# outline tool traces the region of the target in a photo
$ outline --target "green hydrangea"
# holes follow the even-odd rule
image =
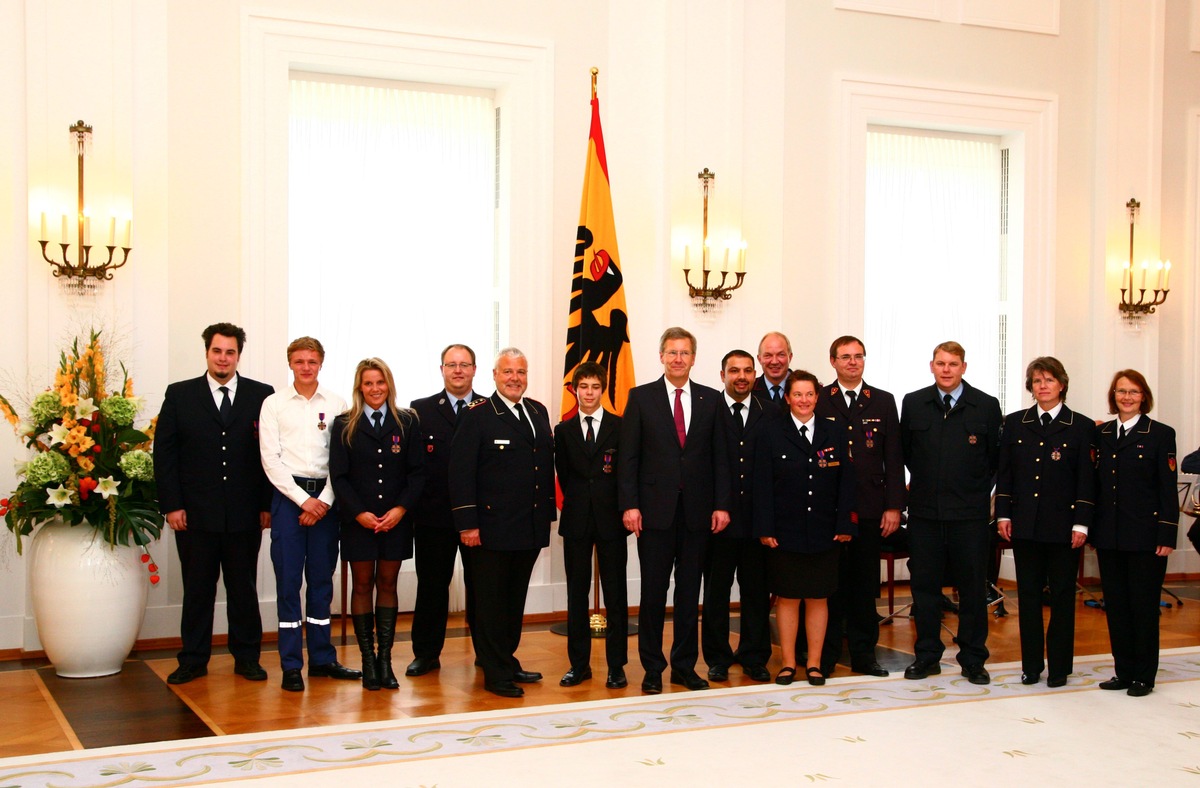
[[[53,483],[60,483],[66,480],[70,474],[70,468],[67,458],[55,451],[47,451],[39,454],[30,460],[25,469],[25,477],[27,482],[37,487],[43,487]]]
[[[132,424],[138,410],[137,405],[131,400],[118,396],[110,396],[102,401],[99,406],[100,413],[107,419],[120,426],[128,426]]]
[[[62,416],[63,408],[59,394],[55,392],[42,392],[35,397],[31,405],[30,416],[32,422],[39,425],[47,423]]]
[[[130,479],[141,481],[153,481],[154,475],[153,456],[148,452],[136,449],[125,453],[119,458],[119,467]]]

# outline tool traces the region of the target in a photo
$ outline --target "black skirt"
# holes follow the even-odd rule
[[[771,594],[790,599],[817,599],[830,597],[837,590],[839,555],[840,545],[818,553],[804,553],[787,551],[777,548],[767,550],[768,583]]]
[[[389,531],[378,533],[364,527],[356,521],[352,523],[342,522],[340,527],[341,549],[342,559],[350,562],[363,561],[399,561],[413,557],[413,540],[411,527],[406,521],[407,517]]]

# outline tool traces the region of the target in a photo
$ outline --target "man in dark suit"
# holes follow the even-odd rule
[[[849,646],[851,670],[857,673],[881,677],[889,674],[879,663],[875,653],[879,632],[876,602],[879,586],[879,565],[881,541],[898,530],[905,501],[905,481],[898,415],[893,395],[864,383],[865,346],[854,336],[841,336],[830,345],[830,360],[838,379],[821,392],[814,411],[818,417],[837,423],[846,428],[856,479],[857,538],[841,545],[838,590],[829,602],[829,618],[821,662],[822,672],[827,676],[833,672],[841,655],[843,628]]]
[[[418,585],[411,633],[414,658],[405,671],[407,676],[420,676],[440,667],[440,654],[444,645],[449,607],[449,586],[453,578],[456,554],[462,551],[466,597],[466,618],[468,627],[472,627],[474,609],[471,593],[471,578],[465,547],[461,543],[451,512],[448,476],[451,443],[459,418],[469,405],[484,398],[472,391],[476,367],[475,352],[467,345],[453,344],[442,351],[440,369],[445,385],[444,390],[425,398],[412,401],[411,406],[418,414],[420,435],[425,445],[425,486],[414,514],[415,562]]]
[[[179,665],[168,677],[168,684],[183,684],[206,674],[210,655],[217,581],[223,572],[227,599],[228,647],[235,660],[234,671],[252,682],[268,678],[259,662],[262,634],[256,579],[262,530],[270,527],[270,489],[259,458],[257,421],[263,400],[273,392],[273,388],[235,373],[245,341],[244,329],[229,323],[217,323],[203,330],[207,362],[206,375],[169,385],[157,423],[155,442],[155,471],[160,510],[175,533],[184,590]]]
[[[754,455],[756,439],[776,413],[769,403],[766,409],[751,392],[755,383],[754,358],[745,350],[732,350],[722,359],[721,378],[723,384],[721,416],[725,424],[727,451],[731,474],[732,500],[729,525],[709,540],[705,558],[702,633],[702,648],[710,680],[727,681],[729,666],[736,662],[742,665],[743,672],[755,681],[768,681],[772,678],[765,665],[771,657],[770,624],[770,596],[766,582],[766,548],[753,534],[753,505]],[[730,597],[735,575],[739,587],[740,607],[740,634],[736,653],[730,646]]]
[[[645,673],[641,691],[653,695],[662,691],[662,672],[668,665],[662,649],[666,599],[674,566],[675,573],[673,628],[674,636],[670,657],[671,681],[693,690],[707,689],[709,683],[694,672],[698,654],[698,606],[704,556],[709,534],[719,532],[728,525],[731,494],[724,424],[720,417],[721,395],[716,390],[689,381],[696,354],[696,338],[683,328],[667,328],[660,340],[660,356],[665,375],[655,382],[630,389],[621,431],[622,458],[618,467],[619,501],[625,527],[638,538],[641,585],[639,625],[639,654]]]
[[[552,433],[545,406],[523,396],[527,386],[527,361],[522,351],[509,347],[498,354],[493,371],[497,391],[491,398],[474,404],[463,414],[451,447],[449,481],[454,520],[471,566],[475,611],[474,640],[477,659],[485,674],[485,689],[503,697],[520,697],[525,693],[517,684],[541,681],[542,673],[523,670],[515,654],[519,645],[529,580],[541,550],[549,544],[550,524],[556,516]]]
[[[772,331],[763,336],[759,344],[757,357],[763,373],[756,381],[753,392],[763,403],[770,402],[776,404],[783,413],[788,410],[784,390],[784,385],[790,372],[790,366],[793,356],[790,340],[781,332]]]
[[[592,554],[596,552],[607,617],[606,638],[607,688],[618,689],[628,685],[624,667],[627,661],[628,609],[626,578],[628,532],[624,528],[617,500],[617,476],[620,417],[601,406],[608,379],[604,367],[590,361],[578,364],[571,381],[578,404],[578,415],[561,422],[555,429],[555,464],[563,500],[558,532],[562,537],[567,588],[569,669],[559,682],[561,686],[575,686],[592,677],[590,664],[591,644],[589,596],[592,574]]]
[[[965,351],[959,343],[950,341],[936,346],[930,366],[936,384],[905,395],[901,415],[901,441],[906,465],[911,473],[908,499],[909,517],[910,572],[917,632],[914,661],[905,671],[905,679],[920,680],[941,672],[939,661],[944,650],[940,629],[942,591],[948,570],[960,592],[958,663],[971,684],[990,684],[990,676],[984,665],[989,653],[985,644],[988,633],[986,590],[991,495],[998,464],[1002,417],[998,401],[961,380],[966,370]]]

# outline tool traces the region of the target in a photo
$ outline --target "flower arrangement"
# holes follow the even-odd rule
[[[162,518],[158,510],[153,460],[150,450],[154,428],[153,420],[144,431],[133,427],[142,403],[133,393],[133,382],[122,363],[122,388],[106,393],[105,358],[98,331],[93,330],[81,350],[78,337],[62,354],[52,389],[37,394],[30,403],[28,419],[22,423],[11,403],[0,395],[0,412],[35,454],[18,470],[19,484],[8,498],[0,500],[0,513],[16,538],[18,553],[22,550],[21,537],[30,535],[38,526],[57,518],[73,526],[86,523],[98,531],[110,546],[137,544],[143,549],[161,534]],[[142,559],[154,566],[147,551]],[[151,582],[158,580],[152,569]]]

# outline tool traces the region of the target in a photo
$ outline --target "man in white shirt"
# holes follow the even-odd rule
[[[310,676],[358,680],[362,673],[339,665],[330,637],[330,610],[333,593],[333,575],[338,559],[339,531],[332,486],[328,484],[329,436],[333,419],[348,408],[343,398],[319,386],[318,377],[325,356],[321,342],[308,336],[294,340],[287,348],[288,362],[293,374],[293,386],[267,397],[261,409],[259,431],[263,469],[275,489],[271,512],[271,555],[276,577],[280,661],[283,672],[282,689],[289,691],[303,691],[303,624],[306,633]],[[299,591],[303,580],[308,585],[302,613]]]

